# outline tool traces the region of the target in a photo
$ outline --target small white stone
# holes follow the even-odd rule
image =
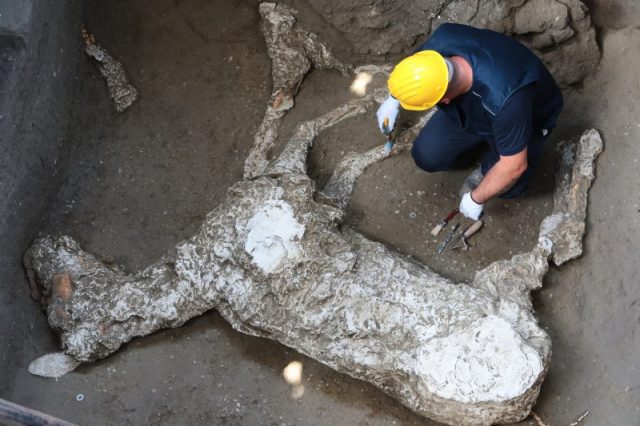
[[[283,376],[285,380],[288,384],[296,386],[301,384],[302,379],[302,374],[303,366],[301,362],[297,361],[291,361],[283,370]]]
[[[74,370],[81,363],[63,352],[57,352],[44,355],[36,359],[29,364],[28,370],[31,374],[44,377],[54,378],[58,378],[63,376],[67,373]]]

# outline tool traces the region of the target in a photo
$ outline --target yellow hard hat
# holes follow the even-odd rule
[[[389,78],[387,83],[390,94],[399,101],[404,109],[411,110],[425,110],[430,108],[440,101],[447,89],[449,79],[446,61],[438,52],[431,50],[424,50],[404,59],[395,66]]]

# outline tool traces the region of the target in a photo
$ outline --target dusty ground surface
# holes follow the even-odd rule
[[[141,99],[122,115],[116,115],[98,73],[88,61],[82,72],[83,96],[77,132],[63,164],[64,182],[42,232],[70,233],[89,250],[134,270],[152,261],[177,242],[191,234],[229,185],[241,178],[243,164],[270,93],[269,63],[258,27],[257,1],[166,1],[88,2],[87,23],[100,42],[122,60]],[[23,363],[8,399],[82,424],[372,424],[429,424],[371,386],[339,374],[276,343],[235,333],[214,311],[179,328],[134,341],[116,355],[55,381],[29,376],[25,367],[34,357],[56,349],[43,320],[32,325],[36,331],[22,351]],[[640,201],[638,185],[640,82],[631,70],[639,68],[640,29],[603,30],[604,59],[600,70],[582,88],[566,93],[567,106],[551,144],[591,126],[602,130],[606,148],[598,163],[598,178],[592,190],[585,257],[552,271],[534,302],[553,340],[555,355],[536,410],[551,425],[567,424],[587,409],[592,412],[585,424],[637,425],[640,414],[640,337],[635,333],[640,319],[640,290],[636,287]],[[440,217],[457,204],[457,189],[468,171],[431,175],[418,171],[407,153],[372,167],[358,182],[349,222],[371,238],[378,239],[456,279],[465,279],[491,262],[531,248],[541,218],[551,210],[553,157],[551,149],[529,196],[519,201],[498,201],[487,207],[487,225],[475,239],[472,251],[435,256],[436,241],[428,233]],[[373,114],[338,126],[317,139],[311,157],[311,173],[322,184],[344,151],[365,149],[384,142],[376,128]],[[315,116],[349,99],[348,80],[333,71],[315,71],[303,82],[295,109],[285,118],[282,136],[286,138],[295,123]],[[293,359],[303,361],[305,394],[295,401],[281,377],[282,368]],[[74,401],[77,393],[85,394],[84,402]],[[615,18],[601,18],[604,26]]]

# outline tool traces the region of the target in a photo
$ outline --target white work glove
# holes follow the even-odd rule
[[[482,216],[483,210],[484,205],[476,203],[471,196],[471,192],[468,192],[463,195],[460,205],[459,209],[462,214],[466,217],[473,220],[478,220]]]
[[[384,129],[383,127],[385,117],[389,119],[388,130],[389,132],[393,130],[397,116],[398,116],[400,107],[400,102],[392,97],[390,95],[381,105],[378,109],[376,115],[377,115],[378,125],[381,132],[384,133]]]

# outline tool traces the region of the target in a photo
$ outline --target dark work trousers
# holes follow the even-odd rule
[[[412,149],[412,155],[418,167],[428,172],[444,171],[469,167],[481,156],[481,170],[484,176],[497,163],[500,157],[494,144],[488,142],[486,137],[471,134],[455,123],[443,111],[437,111],[421,131],[415,140]],[[512,187],[499,197],[504,198],[517,198],[525,192],[536,168],[540,162],[543,152],[543,145],[548,133],[544,137],[541,129],[535,129],[528,145],[528,168]]]

